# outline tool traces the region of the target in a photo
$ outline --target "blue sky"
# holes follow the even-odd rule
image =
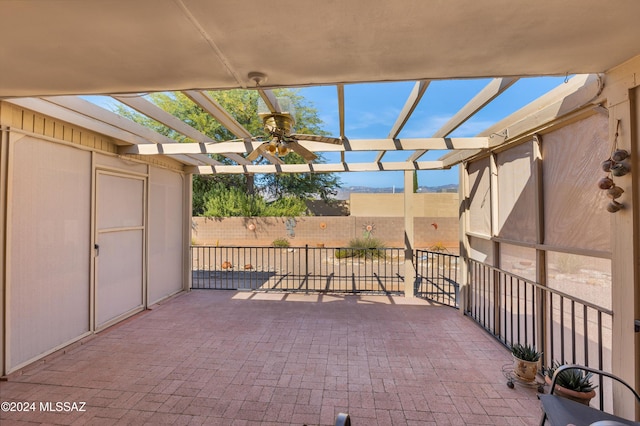
[[[345,85],[345,135],[351,139],[386,138],[402,109],[413,87],[415,82],[395,82],[387,83]],[[462,107],[489,83],[491,79],[470,79],[438,81],[431,82],[423,98],[400,134],[400,138],[430,137]],[[474,136],[565,81],[564,77],[543,77],[520,79],[500,96],[456,130],[451,136],[462,137]],[[336,87],[332,86],[301,88],[300,93],[317,109],[327,132],[339,136],[339,121]],[[354,172],[340,174],[343,186],[347,188],[351,186],[392,187],[400,188],[404,186],[402,172]],[[434,186],[458,183],[458,169],[454,168],[450,170],[420,171],[418,177],[420,186]],[[376,153],[346,153],[346,159],[350,162],[365,162],[374,160]],[[412,152],[387,152],[382,161],[404,161]],[[420,160],[437,159],[446,152],[440,151],[429,151]],[[339,154],[324,153],[329,162],[339,161]]]
[[[345,135],[351,139],[371,139],[386,138],[402,109],[415,83],[411,82],[393,82],[345,85]],[[432,81],[422,99],[400,134],[400,138],[430,137],[462,107],[489,83],[492,79],[468,79]],[[566,77],[540,77],[520,79],[496,99],[453,132],[450,136],[459,137],[475,136],[493,124],[564,82]],[[335,136],[339,136],[339,119],[336,86],[320,86],[319,87],[301,88],[299,92],[309,104],[317,109],[325,130]],[[358,186],[403,188],[403,172],[352,172],[339,174],[344,188]],[[449,170],[425,171],[418,172],[419,186],[435,186],[458,183],[458,171],[455,167]],[[346,154],[347,162],[372,162],[377,153],[362,153],[351,152]],[[382,161],[405,161],[412,151],[387,152]],[[117,102],[110,98],[89,96],[85,98],[108,109]],[[428,151],[420,160],[438,159],[445,151]],[[340,153],[324,153],[325,159],[331,163],[340,161]]]

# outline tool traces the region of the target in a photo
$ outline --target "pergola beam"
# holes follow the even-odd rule
[[[198,143],[203,143],[214,142],[212,139],[184,122],[173,115],[165,111],[151,102],[145,99],[141,96],[133,96],[113,95],[112,97],[122,103],[168,127]],[[240,155],[233,153],[220,153],[224,156],[234,161],[239,164],[249,164],[250,162]]]
[[[312,151],[319,152],[369,151],[374,150],[398,151],[424,149],[445,150],[485,149],[489,147],[489,137],[474,137],[472,138],[423,138],[401,139],[368,139],[350,140],[348,144],[336,145],[301,140],[297,143]],[[123,147],[119,149],[119,154],[139,154],[143,155],[166,154],[206,154],[243,153],[254,149],[261,145],[261,141],[242,142],[238,141],[223,142],[183,143],[170,145],[164,144],[141,144]]]
[[[281,112],[281,108],[275,95],[272,90],[268,89],[258,89],[258,92],[268,108],[272,113],[277,113]]]
[[[321,173],[344,172],[398,171],[413,170],[438,170],[443,168],[443,163],[440,161],[430,161],[410,163],[405,161],[399,162],[358,163],[304,164],[283,164],[279,165],[267,164],[239,165],[228,165],[189,167],[184,168],[186,172],[196,174],[241,174],[252,173],[262,174],[285,173]]]
[[[214,99],[204,91],[189,90],[181,92],[212,116],[226,128],[236,136],[246,142],[250,141],[253,137],[250,132],[246,129],[226,110]],[[263,157],[273,164],[279,164],[283,161],[267,153],[263,153]],[[244,162],[236,161],[240,164],[244,164]],[[270,92],[272,97],[274,95]],[[249,161],[245,159],[245,162]]]
[[[214,99],[209,95],[202,91],[189,90],[181,92],[217,120],[221,124],[238,138],[246,140],[252,138],[251,133],[246,129],[227,111]]]
[[[600,76],[595,74],[586,74],[573,77],[567,82],[544,95],[483,132],[481,136],[489,137],[489,148],[494,149],[504,144],[514,140],[526,134],[532,134],[540,130],[540,126],[549,126],[554,122],[572,114],[591,103],[596,102],[604,84]],[[448,153],[438,159],[443,161],[446,167],[450,167],[467,160],[481,153],[482,149],[471,149]]]
[[[386,138],[395,139],[399,134],[419,103],[427,89],[430,83],[430,80],[422,80],[416,82],[402,110]],[[387,151],[380,151],[375,160],[375,162],[380,162]]]
[[[516,82],[519,78],[495,78],[464,106],[446,123],[437,131],[434,133],[433,137],[446,137],[470,118],[485,106],[492,101]],[[427,152],[427,150],[420,150],[411,155],[407,161],[415,161]]]
[[[148,128],[75,96],[58,96],[42,98],[18,98],[6,100],[7,102],[38,112],[56,119],[76,124],[89,130],[109,136],[115,140],[136,145],[149,145],[149,141],[154,141],[153,145],[170,145],[177,144],[175,141]],[[190,156],[176,154],[173,158],[184,163],[191,165],[208,164],[221,165],[222,163],[203,156]]]

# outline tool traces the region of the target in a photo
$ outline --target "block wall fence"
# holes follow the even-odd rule
[[[192,244],[199,245],[240,246],[268,246],[277,238],[287,238],[292,246],[303,246],[307,244],[314,247],[322,244],[326,247],[339,247],[346,246],[352,238],[366,236],[367,226],[371,226],[371,236],[381,239],[387,247],[404,247],[404,218],[400,217],[313,216],[305,216],[293,218],[280,217],[232,218],[216,218],[192,217]],[[459,226],[457,217],[420,217],[414,219],[416,248],[428,249],[435,245],[442,245],[452,252],[458,252],[458,230]]]

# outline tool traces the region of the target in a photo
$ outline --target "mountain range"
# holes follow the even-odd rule
[[[348,200],[351,193],[403,193],[405,188],[399,187],[380,187],[352,186],[350,187],[344,187],[339,189],[335,198],[341,200]],[[418,187],[417,192],[422,193],[458,192],[458,184],[446,184],[448,185],[434,186],[422,186]]]

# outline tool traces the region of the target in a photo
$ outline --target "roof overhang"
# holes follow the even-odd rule
[[[17,97],[69,94],[101,94],[200,89],[250,88],[255,84],[247,75],[257,70],[269,76],[263,87],[288,87],[363,82],[602,73],[640,53],[640,3],[636,0],[525,0],[453,0],[443,1],[397,0],[391,2],[290,0],[270,2],[252,0],[217,2],[206,0],[110,0],[106,1],[48,0],[2,1],[0,97]]]

